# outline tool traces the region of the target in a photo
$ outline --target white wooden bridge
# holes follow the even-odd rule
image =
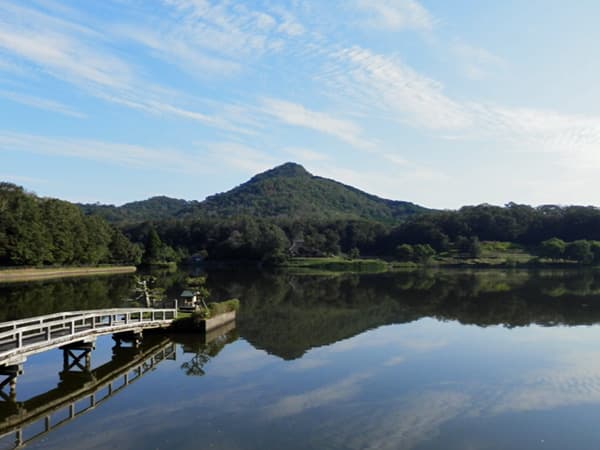
[[[177,309],[125,308],[120,309],[109,309],[66,312],[35,317],[8,322],[0,323],[0,366],[19,363],[28,355],[76,342],[85,342],[100,335],[128,332],[140,332],[145,329],[167,327],[176,317]]]
[[[0,397],[5,398],[15,398],[16,379],[22,372],[22,365],[29,355],[60,347],[64,350],[64,366],[80,365],[81,357],[89,358],[89,352],[93,349],[96,336],[112,334],[117,342],[128,337],[138,339],[143,330],[168,327],[176,317],[178,309],[122,308],[67,312],[47,315],[0,323],[0,375],[5,377],[0,383]],[[3,390],[8,385],[10,390],[8,396]],[[74,351],[83,351],[77,356]],[[72,358],[73,362],[69,364],[68,359]]]

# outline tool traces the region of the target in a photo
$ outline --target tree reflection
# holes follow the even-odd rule
[[[238,317],[238,327],[241,336],[257,347],[286,359],[298,358],[310,348],[329,344],[386,324],[405,323],[424,318],[455,321],[483,327],[497,325],[517,327],[535,324],[543,326],[566,325],[586,325],[600,322],[600,273],[593,271],[548,271],[502,271],[498,270],[478,271],[422,271],[376,274],[301,275],[282,272],[209,272],[209,288],[217,298],[237,297],[241,299],[241,308]]]
[[[238,336],[234,323],[232,323],[205,335],[191,334],[180,334],[172,335],[172,339],[181,345],[184,354],[192,354],[193,356],[187,361],[182,364],[181,368],[187,376],[202,376],[206,374],[204,368],[208,362],[219,354],[225,346],[237,340]]]

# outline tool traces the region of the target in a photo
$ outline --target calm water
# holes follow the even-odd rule
[[[92,355],[92,373],[97,379],[108,374],[128,373],[133,382],[109,396],[106,388],[96,396],[106,400],[84,413],[90,399],[79,400],[74,410],[80,415],[32,441],[27,448],[128,449],[519,449],[597,449],[600,444],[600,316],[600,272],[435,272],[371,275],[318,276],[243,272],[209,272],[208,280],[215,300],[236,296],[243,302],[236,329],[207,340],[197,336],[147,337],[140,349],[114,349],[110,337],[100,338]],[[2,321],[64,309],[79,309],[125,305],[133,281],[129,276],[0,286],[0,313]],[[17,384],[17,404],[0,401],[0,413],[9,418],[18,406],[28,411],[93,384],[92,378],[62,373],[62,352],[55,350],[30,357]],[[159,276],[167,292],[178,292],[186,274],[164,273]],[[24,431],[24,440],[43,430],[43,419]],[[12,433],[0,441],[0,448],[11,448],[16,437]],[[68,417],[68,411],[51,418],[52,424]]]

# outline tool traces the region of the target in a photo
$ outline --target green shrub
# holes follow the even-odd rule
[[[217,315],[239,310],[240,303],[238,299],[231,299],[226,301],[217,303],[210,303],[206,306],[208,306],[208,317],[213,317]]]

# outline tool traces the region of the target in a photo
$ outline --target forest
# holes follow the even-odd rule
[[[122,207],[92,207],[49,198],[41,198],[11,183],[0,183],[0,266],[15,266],[125,264],[158,264],[187,261],[210,261],[251,262],[266,265],[279,265],[292,257],[344,256],[349,258],[374,257],[395,261],[428,262],[435,256],[452,252],[466,258],[478,258],[483,241],[512,243],[547,261],[600,264],[600,209],[590,206],[566,206],[546,205],[535,207],[513,203],[502,206],[489,205],[465,206],[457,210],[431,210],[404,202],[394,202],[378,198],[333,181],[314,177],[296,166],[288,164],[259,175],[228,193],[209,197],[209,213],[202,213],[205,203],[181,201],[160,197]],[[277,192],[275,204],[280,205],[286,195],[296,201],[302,200],[301,211],[307,211],[311,202],[315,214],[301,214],[293,209],[285,212],[268,201],[274,188]],[[244,203],[254,214],[235,214],[236,204]],[[191,204],[197,213],[181,215],[180,208],[189,208]],[[339,214],[344,204],[351,204],[348,215]],[[110,222],[109,210],[116,219]],[[158,211],[153,219],[152,210]]]
[[[74,266],[108,264],[135,264],[140,263],[143,251],[142,247],[134,244],[116,227],[108,224],[105,220],[95,215],[85,216],[77,206],[65,201],[48,198],[42,198],[27,192],[20,186],[5,182],[0,184],[0,266],[41,266],[45,265],[66,266]]]
[[[435,211],[413,216],[395,225],[366,220],[301,220],[293,219],[244,217],[217,219],[169,220],[142,223],[124,228],[124,233],[134,242],[149,242],[149,236],[156,234],[154,241],[158,240],[159,251],[173,259],[195,255],[203,259],[216,260],[246,260],[277,264],[292,256],[329,256],[333,255],[372,256],[395,260],[407,260],[422,262],[436,254],[456,250],[468,257],[477,257],[480,241],[511,242],[522,246],[535,255],[552,260],[565,260],[588,264],[600,262],[600,209],[593,207],[571,206],[566,207],[550,206],[533,207],[511,203],[503,207],[489,205],[467,206],[455,211]]]

